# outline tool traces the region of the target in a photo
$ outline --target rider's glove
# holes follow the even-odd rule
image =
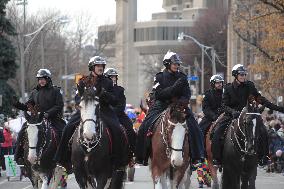
[[[232,114],[233,119],[237,119],[239,117],[240,113],[241,112],[236,111],[235,110]]]

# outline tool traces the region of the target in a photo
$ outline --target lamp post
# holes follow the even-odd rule
[[[193,37],[189,35],[187,35],[182,32],[183,33],[179,33],[178,38],[179,41],[182,41],[186,37],[190,39],[201,48],[202,52],[201,65],[201,92],[203,95],[204,91],[204,54],[206,54],[211,61],[212,63],[212,71],[213,75],[216,74],[216,70],[215,57],[215,51],[213,47],[210,47],[200,43],[200,42]],[[212,56],[212,60],[210,57],[207,53],[206,51],[207,49],[211,49]]]
[[[23,36],[22,40],[25,37],[34,35],[26,47],[24,47],[24,42],[21,43],[20,48],[20,60],[21,78],[21,93],[23,103],[25,100],[25,61],[25,55],[28,51],[30,46],[32,43],[47,24],[54,22],[67,23],[68,21],[66,17],[62,17],[55,19],[53,18],[48,20],[44,23],[35,31],[31,33],[23,35]],[[42,49],[42,59],[44,59],[44,55],[43,46]],[[42,60],[42,67],[44,67],[44,60]]]

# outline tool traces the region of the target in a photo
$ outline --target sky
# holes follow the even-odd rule
[[[115,0],[27,0],[28,4],[27,8],[28,14],[35,13],[39,11],[44,9],[59,10],[68,15],[78,14],[82,12],[86,12],[91,15],[93,20],[95,20],[96,25],[109,24],[115,23],[115,4],[116,6]],[[157,12],[163,12],[162,5],[162,0],[138,0],[137,6],[138,12],[138,21],[144,21],[151,20],[152,13]]]

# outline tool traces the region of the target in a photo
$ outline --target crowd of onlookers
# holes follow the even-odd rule
[[[267,167],[267,172],[274,172],[283,173],[284,175],[284,118],[283,114],[267,114],[267,115],[264,119],[264,123],[268,130],[269,140],[270,159],[269,163]]]
[[[4,156],[7,155],[12,155],[14,152],[15,145],[16,139],[16,133],[13,132],[7,124],[8,119],[3,116],[3,114],[0,114],[0,171],[1,169],[6,171],[5,160]],[[0,172],[0,177],[1,175],[1,171]],[[5,123],[6,121],[6,125]]]

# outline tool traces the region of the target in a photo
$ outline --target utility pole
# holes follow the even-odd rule
[[[26,47],[25,42],[26,24],[26,10],[27,0],[17,0],[20,2],[16,4],[19,5],[23,5],[23,19],[24,17],[23,24],[23,31],[21,32],[20,43],[20,66],[21,84],[21,92],[22,102],[25,102],[25,61],[24,57],[25,45]]]
[[[40,31],[41,33],[41,67],[44,68],[45,67],[44,52],[44,35],[42,30]]]
[[[205,50],[203,46],[201,47],[202,51],[202,55],[201,70],[201,94],[205,93],[204,92],[204,50]]]
[[[194,70],[194,75],[197,76],[198,76],[198,71],[199,67],[198,64],[197,57],[195,57],[194,62],[195,69]],[[196,97],[199,93],[199,82],[198,78],[195,82],[196,93]]]
[[[215,55],[215,50],[213,46],[211,51],[212,61],[212,74],[215,75],[216,75],[216,66],[215,57],[216,53]]]
[[[66,77],[68,73],[67,60],[67,52],[65,52],[64,55],[64,74]],[[65,98],[69,97],[68,96],[67,86],[68,88],[68,82],[67,77],[64,81],[64,88]]]

